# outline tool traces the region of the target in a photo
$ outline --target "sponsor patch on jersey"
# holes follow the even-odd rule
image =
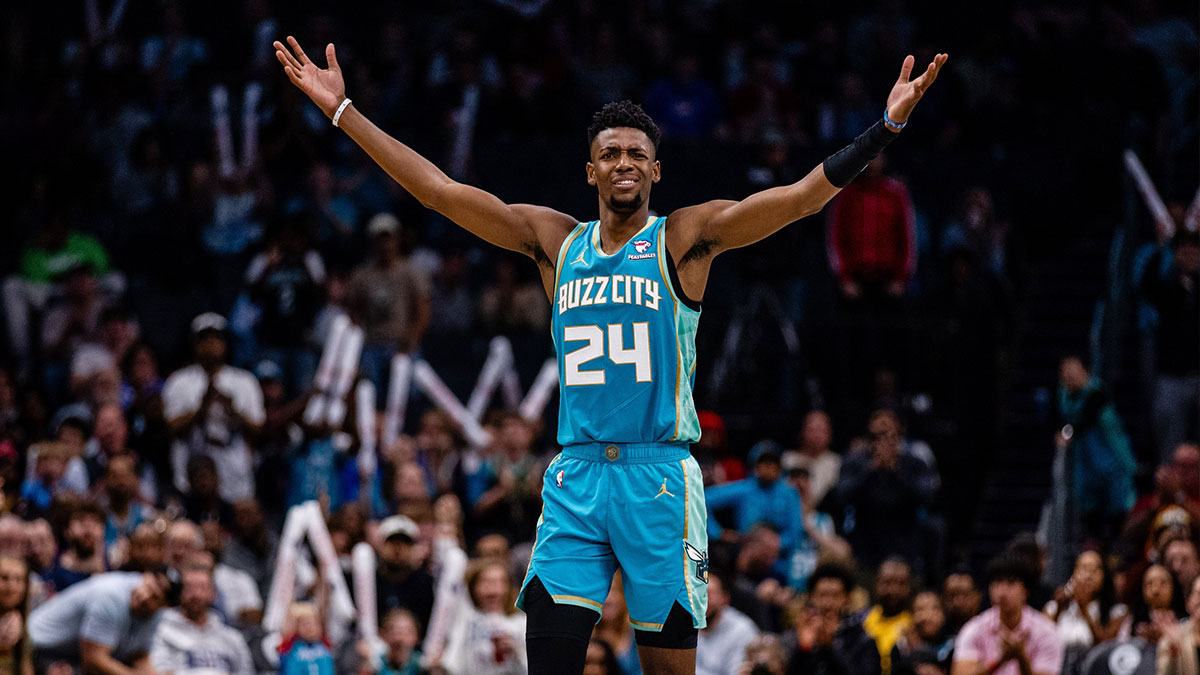
[[[646,252],[652,247],[652,242],[648,240],[637,240],[632,243],[637,253],[628,255],[628,260],[636,260],[651,259],[656,257],[656,254],[652,252]]]

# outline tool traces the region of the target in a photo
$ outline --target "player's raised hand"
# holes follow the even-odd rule
[[[889,120],[897,124],[902,124],[906,122],[913,109],[929,87],[936,79],[942,67],[948,59],[948,54],[937,54],[922,74],[915,79],[909,80],[915,61],[912,55],[907,56],[903,63],[899,77],[888,97],[886,107]]]
[[[342,72],[336,58],[334,45],[330,43],[326,48],[327,68],[319,68],[306,54],[293,36],[287,36],[288,47],[278,41],[274,42],[276,54],[290,80],[308,96],[330,119],[345,98],[345,87]]]

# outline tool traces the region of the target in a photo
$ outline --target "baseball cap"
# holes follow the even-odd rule
[[[386,541],[395,536],[405,536],[410,542],[416,540],[419,535],[418,525],[411,519],[402,515],[395,515],[384,519],[380,524],[379,529],[379,533],[382,541]]]
[[[372,237],[382,234],[389,233],[393,234],[397,233],[400,227],[400,220],[393,214],[384,212],[377,214],[370,219],[367,226],[367,233]]]
[[[779,463],[783,453],[783,447],[778,443],[771,440],[763,440],[755,444],[751,449],[748,455],[748,463],[752,466],[765,459],[770,458]]]
[[[195,317],[191,324],[191,328],[193,335],[198,335],[203,332],[211,330],[213,331],[224,332],[227,327],[227,322],[225,318],[219,314],[212,312],[206,312]]]

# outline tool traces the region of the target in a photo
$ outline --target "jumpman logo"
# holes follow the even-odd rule
[[[586,244],[580,252],[578,257],[571,263],[573,265],[583,263],[585,263],[585,257],[587,250]]]
[[[667,480],[664,476],[662,485],[658,494],[654,498],[655,500],[660,497],[664,495],[674,497],[675,495],[667,490],[666,484]]]

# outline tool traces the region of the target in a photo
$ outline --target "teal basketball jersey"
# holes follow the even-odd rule
[[[564,242],[558,254],[552,316],[552,332],[558,358],[560,395],[558,441],[561,446],[595,442],[628,443],[674,442],[688,444],[699,440],[700,430],[692,395],[695,364],[695,338],[700,312],[681,296],[675,270],[665,244],[665,218],[650,218],[644,228],[610,256],[601,250],[599,221],[578,224]]]

